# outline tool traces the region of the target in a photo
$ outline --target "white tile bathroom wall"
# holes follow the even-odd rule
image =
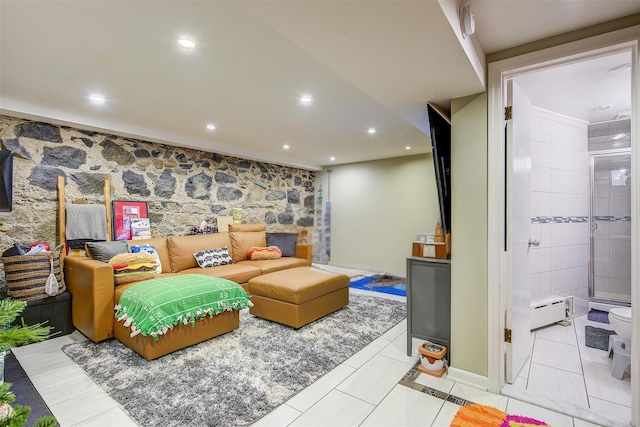
[[[589,210],[588,123],[534,108],[532,119],[531,145],[532,161],[531,186],[531,239],[540,241],[540,246],[531,250],[530,261],[532,300],[542,299],[554,296],[574,296],[574,307],[577,313],[584,312],[588,310]]]

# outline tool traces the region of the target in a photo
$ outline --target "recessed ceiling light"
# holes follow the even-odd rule
[[[376,129],[372,127],[373,128],[369,128],[367,132],[370,134],[374,134],[376,133]]]
[[[213,124],[207,124],[206,128],[209,130],[215,130],[216,128],[217,127]]]
[[[413,148],[411,146],[407,146],[406,145],[405,150],[410,150]]]
[[[631,69],[631,64],[629,63],[625,63],[627,64],[622,64],[614,67],[608,70],[608,73],[615,74],[629,72]]]
[[[304,105],[309,105],[312,101],[312,97],[309,95],[302,95],[300,98],[300,102]]]
[[[184,38],[181,38],[177,40],[177,43],[182,47],[187,49],[191,49],[195,48],[195,43],[192,41],[188,39]]]
[[[592,108],[592,111],[603,111],[609,109],[613,107],[613,105],[609,104],[602,104],[604,105],[599,105]]]
[[[281,147],[285,150],[289,150],[290,148],[291,147],[287,144],[285,144]]]
[[[331,161],[335,161],[337,159],[333,156],[332,156],[328,159]]]
[[[92,94],[89,98],[92,102],[96,103],[101,104],[105,102],[105,98],[103,96],[96,94]]]

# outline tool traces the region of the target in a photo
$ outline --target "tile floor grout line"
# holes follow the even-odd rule
[[[459,406],[464,406],[476,403],[450,394],[415,382],[415,381],[420,375],[418,368],[420,361],[418,361],[397,384],[399,384],[420,392],[455,404]]]
[[[590,398],[586,381],[586,376],[584,370],[584,363],[582,350],[580,345],[578,345],[578,352],[580,361],[580,365],[582,374],[583,385],[585,392],[587,403],[587,408],[592,409],[593,409],[591,405],[592,405]],[[574,332],[576,340],[577,341],[578,341],[577,332],[575,326],[574,328]],[[586,338],[585,340],[585,347],[586,345]]]

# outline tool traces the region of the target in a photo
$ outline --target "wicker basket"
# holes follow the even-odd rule
[[[58,296],[66,290],[61,263],[61,253],[65,245],[60,243],[55,249],[50,252],[30,255],[19,255],[15,256],[1,257],[1,260],[4,265],[5,277],[8,290],[8,295],[13,299],[24,300],[28,301],[42,299],[49,297],[45,292],[45,284],[51,272],[50,259],[53,258],[53,271],[59,285]]]

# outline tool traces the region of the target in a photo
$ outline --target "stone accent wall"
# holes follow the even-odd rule
[[[26,243],[45,241],[54,244],[57,240],[57,176],[65,176],[67,202],[82,198],[92,203],[103,203],[103,181],[108,174],[112,180],[112,199],[146,201],[148,205],[153,237],[188,234],[191,226],[200,224],[203,220],[215,228],[217,216],[230,216],[233,208],[243,208],[243,223],[266,222],[269,230],[306,231],[312,238],[315,212],[314,172],[200,151],[4,116],[0,116],[0,140],[4,149],[14,151],[13,212],[0,213],[0,219],[4,224],[0,229],[0,251],[7,249],[15,242]],[[255,184],[255,179],[266,183],[267,189]]]

